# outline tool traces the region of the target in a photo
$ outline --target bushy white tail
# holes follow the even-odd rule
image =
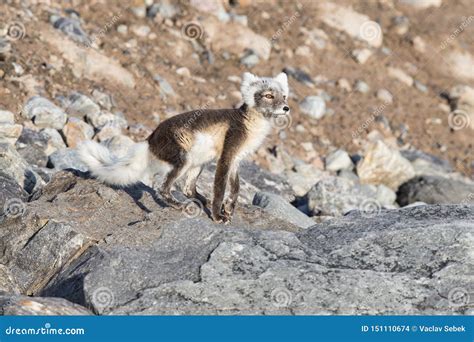
[[[147,142],[138,143],[130,147],[126,155],[119,157],[115,156],[107,147],[93,141],[87,141],[78,146],[78,151],[80,158],[88,167],[92,175],[101,181],[108,184],[122,186],[130,185],[138,182],[144,178],[148,166],[149,158],[149,147]]]

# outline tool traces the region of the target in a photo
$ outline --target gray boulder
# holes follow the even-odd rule
[[[17,183],[21,186],[29,193],[38,190],[44,183],[41,178],[33,169],[10,144],[0,143],[0,169],[5,174],[12,178]]]
[[[87,172],[88,170],[87,166],[81,161],[78,154],[76,149],[68,148],[63,148],[52,153],[49,157],[49,166],[57,170],[73,169],[78,170],[83,172]]]
[[[381,208],[381,204],[377,200],[377,189],[373,186],[361,185],[346,178],[334,177],[326,177],[313,186],[306,196],[310,212],[314,215],[320,215],[341,216],[352,210],[358,210],[367,211],[367,214],[375,214]]]
[[[402,156],[410,161],[415,171],[415,175],[439,175],[444,176],[444,175],[452,173],[453,171],[452,167],[448,161],[444,160],[430,154],[417,150],[402,150],[400,152]]]
[[[32,119],[37,127],[47,128],[62,129],[65,124],[67,120],[67,114],[63,110],[47,99],[43,97],[39,96],[34,96],[27,101],[22,110],[22,114],[25,118]]]
[[[13,216],[14,215],[21,215],[26,205],[24,204],[27,200],[28,196],[27,192],[10,176],[0,171],[0,223],[3,218],[3,215]]]
[[[28,128],[24,128],[15,146],[18,152],[24,159],[28,164],[40,167],[45,167],[47,164],[48,158],[46,154],[46,151],[48,147],[49,138],[46,134]]]
[[[22,293],[30,295],[38,292],[51,278],[56,273],[79,253],[87,248],[88,244],[88,239],[78,233],[66,224],[55,222],[51,220],[41,227],[28,226],[24,228],[24,231],[20,234],[10,231],[4,236],[5,252],[7,257],[12,257],[9,267]],[[27,216],[22,219],[26,222],[31,218]]]
[[[100,109],[99,105],[95,103],[92,99],[87,96],[77,92],[74,92],[69,95],[65,101],[64,105],[68,114],[75,117],[82,118],[86,117],[87,115],[92,116],[100,114]]]
[[[401,185],[397,193],[397,202],[402,206],[404,206],[416,202],[423,202],[429,204],[445,204],[468,203],[474,203],[474,184],[467,183],[460,181],[438,176],[418,176]]]
[[[314,225],[315,223],[313,220],[286,201],[283,197],[274,194],[263,192],[257,192],[253,200],[253,204],[262,208],[271,215],[283,220],[287,221],[301,228],[307,228]]]

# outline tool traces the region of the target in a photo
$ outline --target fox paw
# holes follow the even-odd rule
[[[212,216],[213,220],[217,223],[222,223],[227,224],[231,222],[231,218],[232,218],[230,214],[224,211],[220,213],[213,213]]]

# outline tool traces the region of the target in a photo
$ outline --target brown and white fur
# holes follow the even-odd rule
[[[241,90],[244,103],[239,109],[198,110],[180,114],[163,121],[145,142],[135,144],[124,157],[116,157],[104,146],[92,141],[85,142],[79,148],[79,155],[94,176],[105,183],[122,186],[130,185],[153,175],[159,165],[167,164],[169,170],[160,190],[161,195],[172,206],[178,208],[183,205],[171,195],[171,187],[182,175],[187,175],[183,191],[186,196],[198,199],[206,206],[206,199],[196,191],[196,183],[205,164],[217,159],[217,167],[214,184],[214,196],[212,204],[212,218],[218,222],[229,222],[234,212],[239,192],[239,183],[238,168],[241,161],[256,151],[270,131],[272,117],[289,114],[289,108],[287,103],[288,93],[287,74],[281,73],[274,78],[261,78],[249,73],[244,73]],[[229,197],[224,201],[225,190],[229,184]]]

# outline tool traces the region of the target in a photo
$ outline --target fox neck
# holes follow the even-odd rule
[[[245,103],[240,107],[240,110],[244,112],[246,115],[244,116],[251,118],[259,117],[267,119],[269,119],[273,116],[270,114],[266,114],[257,110],[255,107],[251,107]]]

